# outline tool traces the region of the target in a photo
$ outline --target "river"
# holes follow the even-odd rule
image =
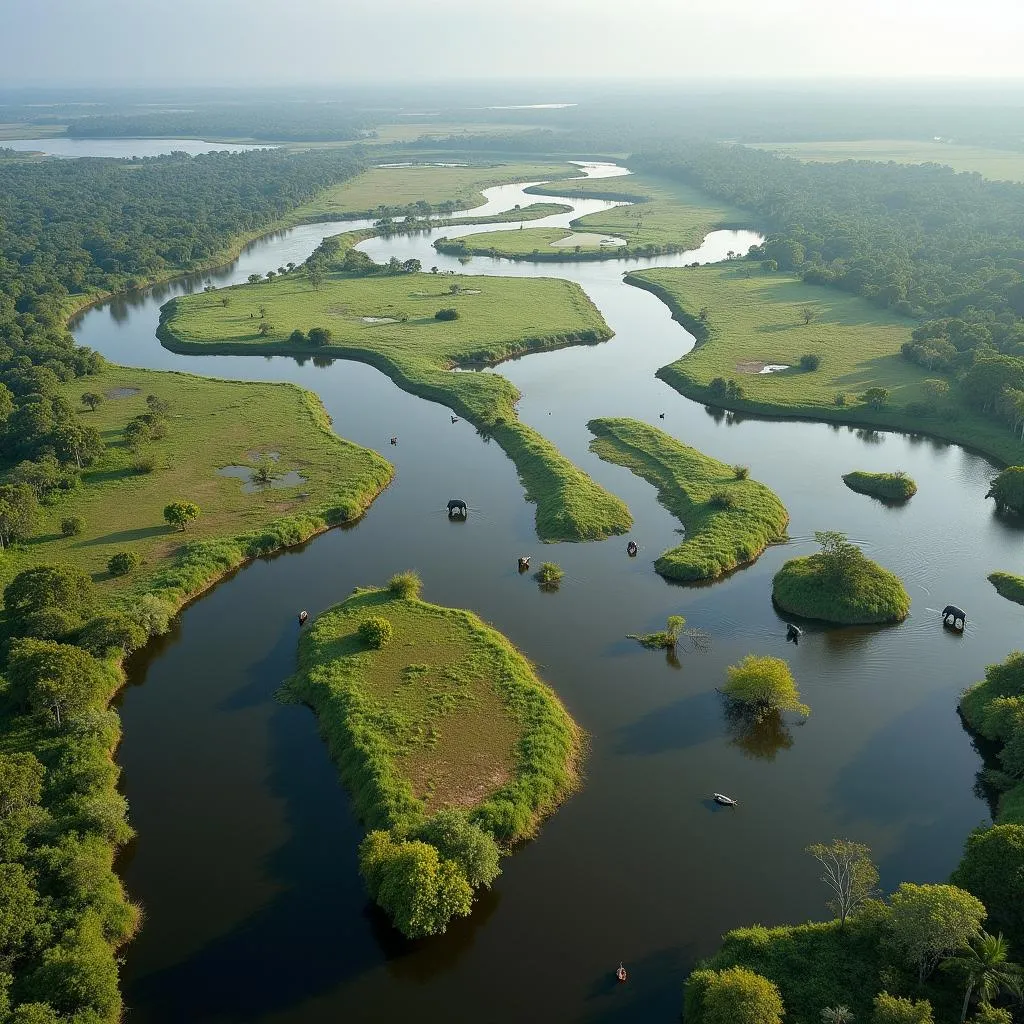
[[[118,363],[242,379],[292,381],[319,392],[340,434],[379,451],[396,464],[396,479],[359,523],[238,571],[182,613],[172,632],[132,659],[122,702],[124,786],[139,837],[119,860],[128,891],[146,907],[145,927],[125,953],[123,979],[130,1022],[185,1022],[488,1021],[675,1021],[686,971],[732,926],[826,917],[826,893],[804,846],[839,835],[868,843],[876,854],[884,886],[946,879],[969,831],[990,813],[973,788],[980,761],[954,710],[958,693],[1015,645],[1022,609],[996,596],[984,574],[1016,566],[1022,531],[997,518],[983,497],[993,466],[958,447],[907,435],[713,414],[669,389],[653,373],[694,343],[653,295],[622,284],[623,270],[719,259],[757,238],[750,232],[714,232],[696,252],[645,260],[530,264],[475,258],[467,273],[564,277],[581,283],[617,334],[608,343],[529,356],[498,368],[524,391],[519,414],[632,508],[640,557],[626,558],[624,537],[591,544],[540,546],[513,465],[467,423],[452,424],[445,408],[408,395],[371,367],[343,360],[323,367],[282,357],[176,356],[153,336],[162,301],[203,281],[234,282],[306,256],[324,236],[354,227],[346,222],[300,227],[253,244],[229,269],[106,303],[78,318],[75,336]],[[473,609],[509,636],[536,664],[590,737],[583,786],[505,866],[493,890],[442,938],[407,944],[367,904],[355,863],[361,831],[307,709],[275,703],[273,692],[294,667],[299,607],[316,614],[352,591],[410,566],[423,573],[426,600]],[[588,453],[588,418],[634,415],[729,463],[743,463],[779,493],[791,512],[790,544],[769,549],[755,564],[712,586],[671,586],[654,573],[650,562],[679,536],[650,486]],[[872,556],[902,576],[913,599],[912,616],[898,627],[809,630],[798,648],[788,644],[770,600],[771,576],[787,558],[812,551],[816,529],[843,529]],[[717,691],[727,666],[749,652],[788,657],[812,716],[787,734],[751,743],[729,734]],[[676,666],[624,636],[658,628],[675,612],[713,636],[708,653],[683,653]],[[853,469],[903,469],[916,479],[920,493],[900,509],[848,491],[839,475]],[[463,269],[419,236],[370,239],[361,246],[376,259],[419,257],[428,268]],[[558,561],[568,574],[558,594],[543,594],[514,564],[522,552]],[[961,639],[942,631],[938,610],[949,601],[965,606],[971,619]],[[489,210],[537,200],[508,185],[488,193]],[[448,522],[443,503],[454,493],[474,508],[466,524]],[[707,799],[716,790],[741,798],[737,812],[716,812]],[[606,203],[570,200],[575,212],[533,223],[554,226]],[[620,959],[630,968],[627,986],[610,981]],[[442,229],[450,236],[495,228],[490,225]]]

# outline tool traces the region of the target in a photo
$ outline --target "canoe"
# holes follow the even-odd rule
[[[725,795],[718,793],[714,793],[713,798],[716,803],[726,806],[737,806],[739,802]]]

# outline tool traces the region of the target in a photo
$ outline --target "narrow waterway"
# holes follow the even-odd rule
[[[118,363],[240,379],[293,381],[320,393],[339,433],[380,451],[397,465],[396,479],[360,523],[239,571],[185,611],[171,634],[134,659],[122,702],[124,786],[139,837],[119,863],[129,891],[146,906],[145,928],[125,953],[124,984],[131,1022],[189,1022],[482,1021],[675,1021],[685,972],[732,926],[826,917],[825,894],[803,846],[838,835],[869,843],[879,860],[883,885],[945,879],[968,832],[989,815],[973,788],[979,760],[954,711],[958,692],[1017,644],[1022,610],[996,596],[984,576],[1017,565],[1022,532],[995,517],[983,498],[992,466],[955,446],[912,437],[798,422],[768,422],[710,413],[657,381],[653,372],[693,345],[656,297],[622,284],[623,270],[719,259],[757,238],[749,232],[714,232],[695,253],[645,260],[531,265],[476,258],[464,270],[476,274],[559,276],[580,282],[617,334],[606,344],[530,356],[498,368],[524,391],[519,414],[632,507],[640,557],[627,559],[624,541],[541,547],[512,464],[464,422],[452,425],[446,409],[408,395],[371,367],[345,361],[321,366],[288,358],[176,356],[153,336],[162,301],[203,281],[234,282],[308,255],[322,237],[354,226],[348,222],[305,226],[255,243],[230,269],[113,302],[82,315],[75,336]],[[300,606],[315,614],[360,586],[410,566],[423,573],[426,599],[473,609],[509,636],[537,665],[590,737],[584,786],[506,866],[493,891],[443,938],[406,944],[367,903],[355,867],[360,830],[307,709],[275,703],[273,692],[293,668]],[[676,522],[655,502],[653,488],[588,453],[588,418],[634,415],[725,461],[743,463],[781,495],[791,513],[791,542],[714,586],[673,587],[654,574],[650,561],[678,539]],[[811,550],[814,529],[841,529],[907,582],[913,615],[900,627],[810,631],[798,648],[788,645],[770,599],[771,576],[785,559]],[[727,666],[749,652],[787,656],[813,715],[784,735],[745,737],[729,733],[716,690]],[[675,612],[713,636],[710,652],[681,654],[678,665],[625,639],[625,633],[659,628]],[[854,469],[906,469],[920,491],[904,508],[889,508],[845,489],[839,474]],[[421,235],[370,239],[362,247],[376,259],[419,257],[427,267],[462,270]],[[558,594],[544,594],[514,566],[521,552],[558,560],[569,574]],[[942,631],[937,610],[950,600],[968,608],[971,625],[959,640]],[[489,213],[537,200],[509,186],[489,193]],[[457,493],[475,509],[465,524],[448,522],[443,503]],[[737,812],[718,812],[707,798],[715,789],[742,798]],[[555,225],[608,203],[571,200],[575,212],[534,224]],[[628,986],[610,982],[619,959],[631,968]],[[443,228],[448,236],[496,227]]]

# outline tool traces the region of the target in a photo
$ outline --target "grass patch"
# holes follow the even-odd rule
[[[756,559],[769,544],[784,539],[789,516],[780,499],[766,486],[736,473],[736,469],[682,444],[661,431],[631,419],[595,419],[587,427],[596,435],[590,447],[602,459],[625,467],[657,487],[659,501],[682,521],[686,531],[686,541],[662,554],[655,563],[656,571],[667,578],[686,581],[710,579]]]
[[[899,578],[888,570],[862,555],[844,571],[835,573],[823,553],[788,560],[773,578],[773,600],[784,611],[806,618],[841,624],[887,623],[901,621],[909,614],[910,599]]]
[[[318,291],[312,288],[305,274],[289,274],[270,283],[247,285],[174,299],[164,307],[160,336],[167,348],[185,352],[287,354],[355,359],[375,365],[406,391],[449,406],[497,441],[515,464],[529,499],[537,504],[537,532],[544,541],[597,539],[628,530],[632,522],[626,505],[569,462],[540,434],[519,422],[514,408],[520,393],[508,380],[494,373],[451,373],[456,366],[478,367],[528,352],[605,340],[611,333],[600,314],[577,284],[558,280],[404,274],[363,277],[346,276],[335,265]],[[289,341],[292,331],[328,326],[332,342],[320,347]],[[434,315],[440,307],[457,309],[459,319],[439,322]],[[260,322],[274,325],[266,338],[258,333]],[[366,324],[364,317],[392,321]],[[260,320],[259,307],[266,307],[266,320]]]
[[[556,563],[552,562],[544,562],[534,576],[541,588],[547,590],[557,590],[565,574],[563,569]]]
[[[962,172],[976,172],[991,180],[1024,181],[1024,152],[919,140],[872,140],[822,140],[811,142],[776,143],[770,142],[751,144],[755,148],[765,149],[808,162],[835,162],[847,160],[861,160],[910,164],[925,163],[943,164]]]
[[[298,670],[284,692],[311,706],[362,821],[370,828],[413,830],[432,813],[447,807],[462,808],[504,844],[530,837],[541,818],[552,811],[576,786],[581,734],[552,691],[538,679],[529,663],[505,638],[470,612],[440,607],[386,590],[362,590],[320,616],[300,641]],[[393,641],[377,651],[359,639],[359,625],[370,617],[383,617],[393,625]]]
[[[373,216],[381,205],[402,206],[422,200],[434,205],[449,201],[459,209],[469,209],[484,203],[482,189],[519,181],[566,177],[579,171],[570,164],[555,162],[518,163],[514,162],[460,167],[417,166],[388,168],[374,167],[341,184],[328,188],[308,203],[298,208],[293,215],[297,220],[308,220]]]
[[[1024,604],[1024,577],[1019,576],[1004,572],[997,571],[988,575],[988,579],[1002,597],[1020,604]]]
[[[226,553],[227,538],[259,538],[261,551],[269,546],[272,535],[306,537],[330,524],[358,517],[391,479],[392,469],[383,457],[334,435],[317,396],[288,384],[234,383],[176,373],[109,366],[90,380],[91,389],[103,393],[136,388],[136,394],[103,403],[95,412],[81,411],[82,422],[97,428],[107,447],[99,461],[85,470],[80,487],[60,494],[53,504],[43,506],[35,536],[5,553],[0,563],[0,586],[20,571],[38,564],[66,563],[84,569],[115,599],[127,590],[145,591],[174,565],[190,560],[207,544],[219,563]],[[252,452],[279,451],[278,467],[299,472],[305,481],[298,486],[243,493],[243,481],[217,475],[221,466],[256,464]],[[135,454],[124,444],[123,431],[130,419],[146,411],[149,393],[170,404],[167,436],[147,443],[143,452],[153,460],[153,472],[138,473]],[[163,507],[178,499],[196,501],[203,513],[184,533],[176,531],[163,520]],[[111,557],[128,551],[142,562],[130,576],[111,578],[106,568]],[[66,398],[77,405],[83,388],[80,380],[61,386]],[[65,536],[64,521],[77,520],[78,531]],[[213,565],[213,579],[226,569]]]
[[[888,502],[901,502],[907,500],[917,492],[916,483],[902,471],[890,473],[878,473],[863,471],[854,471],[843,475],[842,479],[848,488],[856,492],[869,495]]]
[[[913,322],[874,307],[862,298],[806,283],[784,273],[763,274],[757,265],[744,263],[692,268],[657,269],[627,274],[626,282],[657,294],[699,341],[685,357],[659,370],[658,375],[682,394],[701,402],[769,416],[792,416],[924,433],[966,445],[1009,464],[1021,462],[1024,447],[1004,426],[949,398],[937,406],[923,384],[932,374],[900,356],[900,345],[909,339]],[[874,386],[888,389],[887,401],[877,408],[862,401],[861,395]],[[819,370],[805,373],[797,367],[806,353],[822,357]],[[718,378],[740,385],[728,395],[711,385]],[[794,369],[767,374],[756,372],[767,364],[787,365]],[[813,309],[812,322],[804,324],[803,309]]]

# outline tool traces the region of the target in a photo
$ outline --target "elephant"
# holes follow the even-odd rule
[[[449,518],[460,514],[464,518],[467,516],[468,510],[467,504],[464,500],[458,499],[451,499],[447,504],[447,509]]]
[[[530,556],[518,556],[518,569],[520,573],[528,571],[530,563]]]
[[[942,611],[943,625],[961,633],[964,629],[966,624],[966,615],[965,611],[956,606],[948,605]]]

